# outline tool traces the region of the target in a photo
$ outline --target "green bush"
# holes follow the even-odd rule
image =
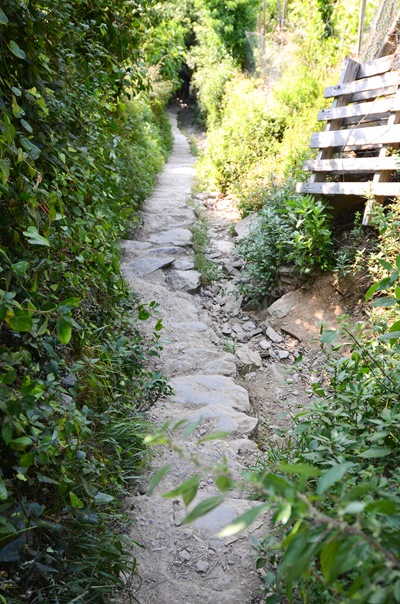
[[[288,186],[287,190],[279,187],[269,189],[269,195],[264,194],[263,200],[265,204],[259,213],[259,218],[249,235],[237,248],[237,254],[244,262],[240,287],[243,293],[253,301],[259,301],[271,292],[277,281],[279,267],[283,264],[293,266],[302,274],[306,274],[315,269],[328,270],[333,260],[330,225],[330,215],[322,202],[316,201],[310,196],[299,196]]]

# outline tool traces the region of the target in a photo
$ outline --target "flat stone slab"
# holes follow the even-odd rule
[[[248,237],[253,226],[260,222],[260,216],[256,213],[251,213],[238,223],[235,225],[234,229],[237,235],[239,241]]]
[[[198,345],[197,347],[190,347],[173,355],[173,358],[170,358],[170,354],[166,354],[165,363],[168,371],[168,375],[179,373],[179,374],[200,372],[208,374],[214,374],[234,377],[236,374],[236,365],[233,355],[208,348],[202,347]]]
[[[149,244],[150,248],[146,250],[146,256],[179,256],[185,253],[185,249],[183,247],[175,246],[151,247],[151,244]]]
[[[192,235],[191,231],[188,229],[178,227],[157,233],[154,234],[149,237],[149,241],[156,244],[170,244],[176,246],[191,246]]]
[[[186,321],[184,322],[172,323],[170,327],[175,328],[181,329],[187,331],[195,331],[202,332],[207,331],[208,327],[205,323],[198,321]]]
[[[176,403],[187,409],[216,405],[227,407],[242,412],[250,412],[249,394],[243,387],[237,385],[234,380],[228,377],[219,375],[189,375],[171,379],[171,384],[175,392],[172,398]]]
[[[194,293],[199,287],[201,283],[201,275],[198,271],[192,270],[174,270],[168,275],[167,282],[168,284],[173,291],[182,291],[190,293]]]
[[[181,270],[185,271],[194,269],[195,264],[194,263],[191,259],[187,258],[181,258],[175,261],[174,268],[177,270]]]
[[[245,374],[258,369],[262,367],[262,359],[259,353],[251,349],[246,345],[240,345],[237,349],[235,354],[237,361],[239,373]]]
[[[171,265],[175,260],[175,256],[160,256],[156,257],[138,257],[134,260],[130,262],[125,264],[125,271],[133,273],[140,276],[148,274]]]

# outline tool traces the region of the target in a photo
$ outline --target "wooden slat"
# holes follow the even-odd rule
[[[375,89],[354,94],[348,97],[348,102],[356,103],[364,101],[368,101],[372,99],[376,99],[380,97],[385,97],[393,95],[397,92],[398,86],[394,85],[395,86],[390,86],[383,88]]]
[[[394,182],[381,182],[373,184],[370,180],[369,182],[343,182],[339,183],[331,182],[305,183],[298,183],[296,187],[296,192],[301,193],[328,195],[350,195],[365,196],[371,194],[384,197],[397,197],[400,193],[400,183]]]
[[[344,95],[353,94],[372,90],[381,88],[383,89],[389,86],[396,86],[400,84],[400,71],[394,71],[386,74],[360,80],[355,80],[355,81],[326,88],[324,94],[324,98],[336,97]]]
[[[335,119],[340,119],[354,117],[362,118],[371,114],[376,114],[400,110],[400,95],[393,98],[374,101],[350,105],[342,107],[328,109],[319,111],[318,116],[318,121],[327,121]]]
[[[365,146],[396,143],[400,142],[400,125],[396,125],[392,127],[384,126],[336,131],[326,132],[320,132],[312,134],[311,141],[311,148],[346,147],[351,147],[361,145]]]
[[[344,84],[353,81],[356,77],[360,67],[359,63],[351,59],[346,59],[344,65],[340,78],[339,84]],[[342,119],[336,119],[328,122],[325,127],[326,132],[332,131],[341,129]],[[345,106],[349,102],[350,96],[343,96],[334,98],[332,106],[334,108]],[[334,154],[334,149],[325,148],[318,152],[317,159],[319,160],[332,158]],[[323,181],[325,177],[324,173],[318,172],[320,173],[313,173],[310,177],[310,182],[319,182]]]
[[[342,158],[323,160],[309,160],[304,163],[303,168],[304,170],[342,173],[372,173],[378,170],[390,170],[392,171],[400,169],[400,158],[396,156],[388,156],[390,157],[346,158]]]
[[[360,118],[360,117],[345,118],[342,123],[343,127],[348,126],[359,127],[361,128],[366,127],[386,125],[391,113],[387,112],[388,113],[371,114]]]
[[[368,62],[361,64],[359,71],[357,75],[357,79],[375,76],[388,72],[392,69],[394,56],[390,55]]]

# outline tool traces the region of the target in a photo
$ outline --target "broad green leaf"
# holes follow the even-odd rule
[[[39,147],[38,147],[27,138],[20,136],[20,141],[23,147],[28,153],[31,159],[36,160],[38,159],[41,153],[41,151]]]
[[[48,326],[48,317],[45,317],[45,318],[42,324],[38,330],[36,334],[36,336],[40,336],[45,334],[47,332]]]
[[[398,301],[394,298],[386,297],[382,297],[372,302],[372,306],[377,307],[391,307],[396,305]]]
[[[279,464],[276,468],[280,471],[291,474],[295,474],[307,476],[312,477],[319,477],[321,474],[321,470],[311,465],[307,464]]]
[[[32,438],[31,438],[27,436],[24,436],[11,440],[9,444],[13,449],[22,450],[29,446],[33,444]]]
[[[273,522],[278,523],[287,524],[291,516],[292,509],[292,505],[288,502],[284,502],[279,508],[275,514],[273,518]]]
[[[379,259],[379,263],[386,269],[390,271],[393,271],[394,269],[394,267],[387,261],[383,259]]]
[[[149,496],[153,493],[154,490],[158,485],[167,473],[172,469],[173,465],[171,464],[167,464],[160,468],[159,468],[153,477],[150,483],[148,490],[146,494]]]
[[[394,331],[392,332],[390,331],[386,333],[379,336],[379,340],[391,340],[395,341],[400,338],[400,331]]]
[[[336,539],[332,541],[330,541],[324,545],[321,551],[320,557],[321,569],[325,580],[328,584],[335,578],[336,574],[335,572],[337,555],[339,550],[339,543]]]
[[[77,297],[71,297],[66,299],[58,305],[59,310],[60,309],[67,310],[71,310],[77,308],[81,303],[81,298]]]
[[[9,159],[4,158],[0,160],[0,171],[2,175],[3,185],[7,185],[6,184],[9,178],[11,164]]]
[[[22,119],[20,121],[22,126],[23,126],[25,130],[32,134],[33,132],[33,130],[31,126],[26,120]]]
[[[0,499],[1,501],[5,501],[7,499],[8,495],[7,489],[4,482],[2,478],[0,476]]]
[[[10,21],[2,9],[0,7],[0,24],[5,25]]]
[[[217,487],[221,492],[225,492],[233,487],[235,483],[234,482],[230,477],[224,475],[220,475],[222,476],[219,476],[215,479],[215,483]]]
[[[19,463],[20,466],[26,468],[30,467],[33,463],[35,459],[34,453],[30,452],[28,452],[21,456]]]
[[[183,482],[180,486],[167,493],[163,495],[166,498],[173,498],[181,495],[186,506],[189,505],[194,498],[196,496],[201,478],[201,477],[198,473],[187,480]]]
[[[380,458],[385,457],[390,454],[393,453],[393,449],[386,447],[371,447],[358,456],[367,459]]]
[[[39,245],[49,247],[50,245],[49,240],[39,234],[36,228],[36,227],[31,226],[25,231],[23,231],[23,236],[24,234],[28,241],[31,245]]]
[[[19,333],[24,332],[29,332],[32,328],[33,321],[31,315],[25,310],[17,308],[13,308],[13,316],[7,318],[6,320],[11,329]]]
[[[224,496],[213,496],[201,502],[197,505],[195,507],[188,515],[185,519],[185,522],[188,523],[192,522],[197,519],[205,515],[223,503],[224,499]]]
[[[342,464],[337,464],[333,466],[326,472],[322,475],[318,483],[317,492],[318,495],[322,495],[324,493],[332,486],[337,482],[340,481],[352,466],[354,464],[348,463]]]
[[[374,293],[378,290],[379,284],[380,283],[375,283],[368,289],[365,295],[365,301],[368,302]]]
[[[320,339],[321,343],[329,344],[333,343],[337,340],[339,336],[339,332],[336,330],[326,330],[321,334]]]
[[[12,428],[10,424],[4,424],[1,431],[3,439],[6,444],[9,444],[12,439]]]
[[[237,518],[229,525],[220,531],[218,534],[219,537],[228,537],[236,534],[242,531],[248,527],[259,515],[265,512],[268,508],[268,504],[264,504],[262,505],[256,506],[241,515]]]
[[[29,263],[26,261],[20,261],[12,265],[12,269],[20,276],[23,276],[26,272],[29,267]]]
[[[351,514],[358,514],[364,511],[364,510],[366,506],[366,502],[356,501],[352,501],[343,509],[344,513]]]
[[[94,503],[97,504],[107,504],[111,502],[115,499],[113,496],[102,492],[98,492],[94,498]]]
[[[57,335],[59,339],[62,344],[68,344],[72,336],[72,327],[70,323],[66,321],[64,317],[62,316],[58,318],[57,323]]]
[[[26,55],[25,53],[14,40],[9,41],[9,46],[11,51],[16,57],[21,59],[26,60]]]
[[[72,507],[75,509],[79,509],[84,507],[84,503],[83,503],[76,494],[71,491],[70,491],[69,495]]]
[[[369,513],[376,513],[388,515],[392,515],[397,513],[398,508],[394,501],[387,499],[379,499],[381,500],[374,501],[370,503],[366,506],[365,511]]]
[[[396,258],[396,266],[400,271],[400,256],[399,254]]]

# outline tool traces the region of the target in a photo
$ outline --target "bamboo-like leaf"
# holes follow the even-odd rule
[[[262,504],[251,509],[241,515],[236,519],[229,525],[220,531],[218,534],[219,537],[228,537],[236,534],[242,531],[248,527],[259,515],[265,512],[268,508],[268,504]]]
[[[224,496],[213,496],[199,503],[188,515],[185,519],[185,522],[188,523],[192,522],[197,519],[205,515],[223,503],[224,499]]]
[[[153,493],[154,490],[158,485],[164,477],[172,468],[172,464],[166,464],[157,470],[151,481],[148,489],[146,494],[149,496]]]

